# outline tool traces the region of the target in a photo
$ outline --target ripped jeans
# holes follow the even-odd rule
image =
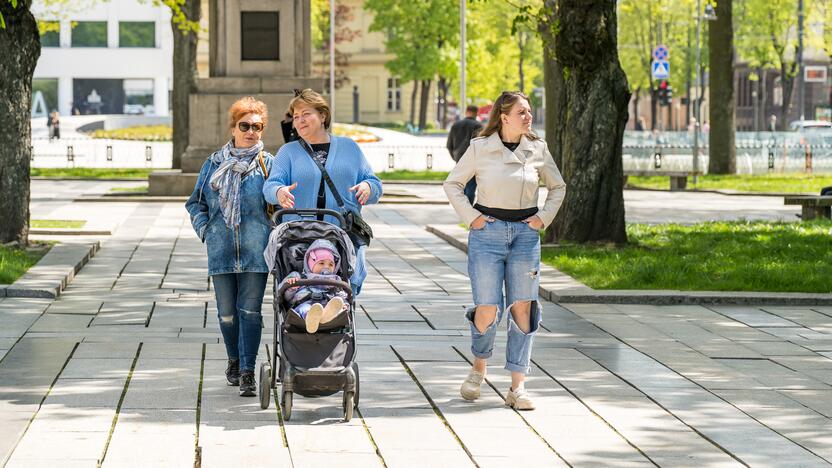
[[[466,317],[470,323],[472,338],[472,354],[478,358],[487,360],[492,354],[498,326],[505,314],[508,324],[505,369],[514,372],[528,373],[534,335],[538,330],[541,317],[541,307],[538,301],[540,260],[540,239],[538,231],[521,222],[507,222],[490,218],[482,229],[470,229],[468,240],[468,270],[475,305],[496,305],[498,309],[496,320],[482,334],[474,324],[474,308],[467,310]],[[525,334],[513,320],[510,310],[512,303],[530,301],[530,330]]]
[[[219,324],[229,359],[240,359],[240,371],[254,371],[258,348],[260,343],[262,327],[262,318],[261,311],[265,289],[268,277],[268,273],[228,273],[212,275],[217,304]]]

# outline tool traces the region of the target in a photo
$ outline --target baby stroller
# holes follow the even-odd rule
[[[347,234],[340,226],[345,226],[344,218],[336,211],[324,209],[298,210],[289,209],[276,212],[272,218],[279,225],[271,232],[268,252],[274,252],[273,265],[270,270],[274,277],[274,333],[268,361],[260,364],[259,393],[261,408],[266,409],[270,404],[270,396],[278,379],[282,382],[280,403],[284,420],[290,420],[294,393],[307,397],[328,396],[343,390],[344,421],[349,421],[358,405],[359,389],[358,365],[355,361],[355,303],[349,282],[355,266],[355,250]],[[304,320],[292,311],[283,294],[290,284],[278,289],[281,280],[292,271],[303,271],[304,254],[309,245],[317,239],[326,239],[336,246],[342,258],[338,274],[342,281],[318,279],[301,279],[292,286],[317,285],[339,288],[346,292],[349,311],[320,326],[316,333],[311,334],[306,331]],[[340,227],[322,220],[324,215],[330,215],[338,219]],[[284,215],[301,215],[300,219],[280,224]],[[271,366],[278,362],[278,372],[274,373]]]

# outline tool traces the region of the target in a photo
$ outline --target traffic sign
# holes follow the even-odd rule
[[[655,61],[665,61],[669,60],[669,50],[667,46],[663,45],[659,45],[652,51],[652,56]]]
[[[652,78],[656,80],[668,79],[670,74],[670,65],[668,61],[656,60],[652,62]]]

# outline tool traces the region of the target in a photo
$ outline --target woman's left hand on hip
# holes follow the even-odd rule
[[[371,195],[372,191],[368,182],[362,182],[350,188],[348,191],[355,192],[355,196],[360,205],[364,205],[368,200]]]
[[[528,218],[527,219],[523,221],[528,224],[531,228],[538,230],[543,229],[544,225],[543,221],[536,215],[533,216]]]

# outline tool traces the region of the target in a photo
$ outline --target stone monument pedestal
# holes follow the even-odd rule
[[[295,89],[311,88],[320,91],[324,89],[324,78],[310,78],[311,59],[310,0],[211,0],[209,9],[210,51],[210,78],[197,80],[195,93],[190,94],[189,146],[182,158],[182,169],[152,172],[149,177],[149,196],[175,196],[191,194],[204,161],[231,138],[227,111],[234,102],[244,96],[251,96],[267,104],[269,112],[269,123],[262,137],[266,150],[273,154],[284,143],[280,124]]]

